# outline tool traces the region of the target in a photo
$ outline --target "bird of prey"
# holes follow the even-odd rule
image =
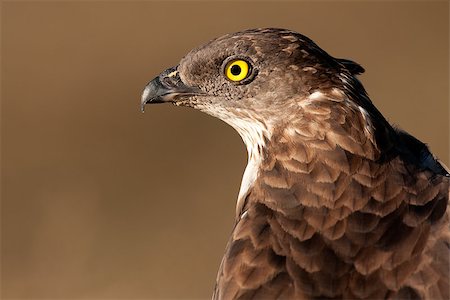
[[[248,151],[248,160],[237,201],[235,224],[219,269],[212,299],[449,299],[449,252],[450,239],[448,202],[450,173],[430,152],[426,145],[407,133],[390,125],[374,105],[356,76],[364,71],[360,65],[350,60],[333,58],[306,36],[286,29],[262,28],[248,30],[219,37],[191,51],[176,66],[165,71],[148,83],[143,92],[141,104],[167,103],[194,108],[225,121],[239,133]]]

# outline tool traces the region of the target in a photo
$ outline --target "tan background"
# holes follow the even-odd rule
[[[176,64],[188,50],[216,36],[246,28],[267,26],[288,28],[307,34],[333,56],[354,59],[368,70],[361,78],[376,105],[391,121],[425,141],[444,162],[449,163],[449,57],[449,7],[448,2],[302,2],[129,2],[10,2],[2,2],[2,42],[1,187],[2,299],[114,299],[209,298],[226,241],[232,225],[235,201],[246,160],[246,153],[237,133],[220,121],[192,110],[165,106],[150,107],[144,115],[139,112],[140,93],[146,82],[166,68]]]

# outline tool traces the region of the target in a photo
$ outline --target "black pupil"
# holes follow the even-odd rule
[[[232,69],[230,70],[233,75],[235,75],[235,76],[240,74],[241,72],[241,67],[238,65],[234,65],[230,68]]]

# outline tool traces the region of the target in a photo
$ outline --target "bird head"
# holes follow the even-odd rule
[[[295,32],[282,29],[265,28],[248,30],[223,36],[213,40],[191,51],[182,59],[178,65],[163,72],[149,83],[144,90],[142,97],[142,104],[170,102],[176,105],[193,107],[214,115],[221,110],[233,113],[237,112],[261,115],[268,119],[272,113],[274,108],[280,105],[285,106],[287,100],[303,98],[320,88],[324,88],[324,83],[330,84],[330,80],[336,80],[335,76],[336,72],[345,69],[338,61],[327,54],[308,38]]]
[[[337,89],[344,90],[343,76],[352,79],[354,74],[362,73],[364,69],[352,61],[333,58],[308,38],[298,33],[286,29],[263,28],[243,31],[219,37],[189,52],[178,65],[165,71],[148,83],[143,92],[141,103],[143,109],[146,104],[170,102],[176,105],[195,108],[229,123],[240,133],[246,143],[256,135],[261,135],[281,124],[288,122],[290,118],[298,118],[304,104],[314,102],[314,94],[330,92]]]

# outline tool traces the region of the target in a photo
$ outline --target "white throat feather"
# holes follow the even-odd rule
[[[270,139],[271,132],[264,123],[254,119],[250,120],[242,119],[236,119],[227,121],[240,135],[247,149],[248,155],[248,162],[244,172],[236,206],[236,215],[243,213],[242,209],[244,205],[245,199],[247,197],[249,190],[258,176],[260,165],[262,161],[262,155],[266,140]]]

